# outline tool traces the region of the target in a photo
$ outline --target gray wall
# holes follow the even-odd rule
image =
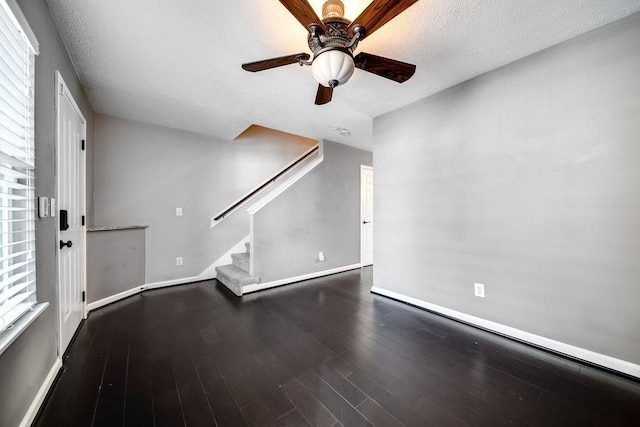
[[[87,232],[87,280],[89,285],[87,289],[87,303],[91,303],[132,289],[137,286],[145,285],[145,228]]]
[[[36,229],[37,285],[38,301],[51,303],[44,312],[0,357],[0,426],[16,426],[20,422],[53,364],[57,354],[57,344],[56,247],[54,219],[38,220]],[[40,44],[40,54],[36,59],[36,101],[35,110],[36,176],[37,196],[55,197],[54,154],[55,121],[54,112],[54,71],[59,70],[88,122],[88,144],[90,150],[93,131],[93,112],[84,94],[64,46],[51,19],[45,2],[37,0],[18,1]]]
[[[94,224],[99,226],[118,225],[150,225],[146,232],[146,282],[151,283],[197,276],[229,249],[249,233],[249,222],[230,217],[211,230],[210,219],[216,214],[310,148],[316,141],[258,127],[251,128],[233,141],[224,140],[102,115],[96,115],[94,169]],[[176,217],[175,207],[183,208],[183,216]],[[176,266],[176,257],[183,257],[184,266]]]
[[[252,250],[255,273],[262,283],[360,263],[360,165],[372,165],[372,153],[340,144],[324,141],[324,161],[308,174],[254,216],[254,246]],[[325,262],[318,261],[319,251],[324,251]]]
[[[640,14],[627,18],[380,117],[374,120],[375,214],[375,264],[374,285],[438,305],[637,364],[640,364],[640,285],[640,143]],[[486,284],[486,299],[473,297],[473,282]]]

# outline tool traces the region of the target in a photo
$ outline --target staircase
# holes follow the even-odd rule
[[[242,253],[235,253],[231,255],[232,259],[232,264],[219,266],[215,268],[217,275],[217,280],[223,284],[238,296],[242,296],[243,286],[259,283],[259,277],[254,277],[249,274],[250,268],[250,244],[245,242],[246,252]]]

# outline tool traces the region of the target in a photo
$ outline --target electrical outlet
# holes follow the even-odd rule
[[[181,216],[183,215],[183,211],[181,207],[176,207],[176,216]]]
[[[319,252],[318,259],[319,261],[323,262],[325,259],[324,253],[323,252]]]
[[[176,260],[176,266],[182,266],[183,264],[183,258],[181,257],[177,257]]]
[[[480,283],[474,283],[474,292],[475,296],[483,298],[485,297],[485,285]]]

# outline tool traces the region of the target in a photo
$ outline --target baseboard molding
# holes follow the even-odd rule
[[[62,367],[62,361],[58,356],[54,362],[54,363],[41,386],[35,396],[31,404],[18,427],[27,427],[31,426],[37,415],[40,408],[43,403],[59,372]]]
[[[171,280],[167,281],[150,283],[139,286],[133,288],[91,303],[87,304],[87,311],[91,311],[128,297],[139,293],[146,290],[155,289],[190,283],[200,281],[199,276],[194,276],[185,278]]]
[[[334,274],[356,269],[361,267],[360,263],[354,264],[336,268],[307,274],[299,276],[274,281],[243,286],[242,291],[242,295],[249,293],[263,290],[279,286],[316,278]]]
[[[146,284],[141,287],[141,290],[155,289],[167,287],[177,285],[192,283],[200,280],[198,276],[189,277],[159,282],[149,283]]]
[[[373,286],[371,292],[419,307],[436,313],[498,334],[561,354],[576,359],[640,379],[640,365],[578,347],[534,334],[501,324],[473,316],[388,290]]]
[[[142,286],[139,286],[128,290],[108,297],[97,301],[93,302],[87,304],[87,311],[92,311],[96,309],[112,303],[128,297],[136,294],[142,291],[141,290]]]

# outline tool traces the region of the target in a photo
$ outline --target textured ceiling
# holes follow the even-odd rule
[[[346,85],[335,89],[332,103],[322,106],[313,105],[317,84],[313,79],[310,68],[291,65],[258,73],[249,73],[240,69],[242,63],[307,51],[306,31],[277,0],[46,0],[96,112],[232,139],[252,123],[312,138],[323,138],[371,150],[373,118],[478,75],[640,10],[640,0],[421,0],[361,43],[357,50],[417,64],[416,75],[401,85],[359,70]],[[371,0],[344,0],[347,18],[354,19]],[[349,129],[350,135],[342,136],[330,128],[334,124]],[[310,0],[319,16],[323,0]]]

